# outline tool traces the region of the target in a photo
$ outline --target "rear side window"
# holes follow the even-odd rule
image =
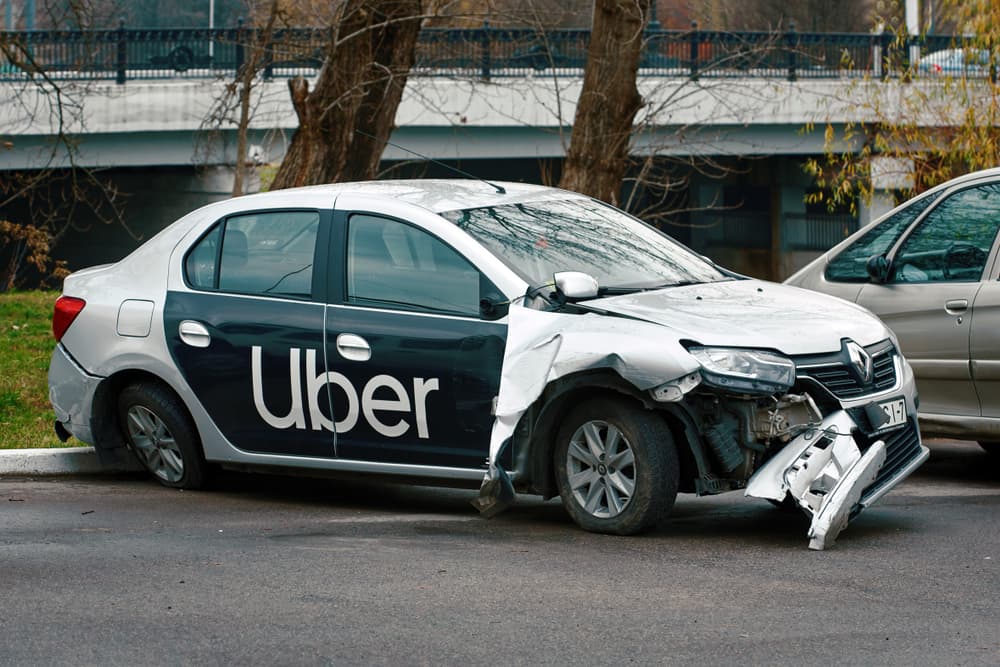
[[[349,221],[347,259],[347,301],[353,303],[477,317],[481,314],[480,298],[493,299],[500,293],[470,262],[441,240],[422,230],[399,221],[366,215],[353,215]]]
[[[311,297],[313,266],[320,217],[317,211],[279,211],[232,216],[216,226],[197,243],[188,254],[185,263],[185,274],[188,282],[193,288],[249,294],[302,297]]]
[[[188,284],[193,288],[205,290],[212,290],[216,288],[216,274],[218,255],[219,239],[223,225],[216,226],[198,242],[196,246],[188,253],[185,263],[185,274]]]
[[[940,191],[912,202],[910,205],[894,214],[867,232],[830,261],[825,272],[826,279],[835,282],[867,282],[869,278],[866,266],[870,257],[887,253],[906,230],[939,196]]]

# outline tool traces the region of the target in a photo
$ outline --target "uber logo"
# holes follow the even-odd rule
[[[347,377],[337,371],[316,372],[316,349],[306,349],[305,354],[306,395],[311,430],[329,430],[344,434],[354,428],[362,414],[369,425],[382,436],[394,438],[404,435],[410,429],[410,423],[402,417],[392,424],[385,423],[376,413],[383,412],[409,413],[413,410],[419,439],[427,439],[429,435],[426,413],[426,399],[431,392],[439,389],[439,379],[413,378],[412,399],[405,386],[395,377],[385,374],[376,375],[365,384],[360,395]],[[273,414],[266,406],[263,393],[261,346],[253,346],[251,352],[252,388],[254,404],[260,417],[269,425],[278,429],[307,429],[306,414],[303,408],[301,350],[297,348],[289,348],[289,371],[291,395],[291,406],[288,414],[280,417]],[[338,421],[325,417],[319,407],[319,392],[329,383],[343,391],[347,401],[347,413]],[[383,397],[387,391],[392,394],[392,398],[375,398],[375,394],[381,390]]]

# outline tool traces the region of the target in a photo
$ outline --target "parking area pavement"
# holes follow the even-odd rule
[[[971,443],[931,442],[932,458],[917,474],[856,520],[827,552],[806,550],[806,517],[734,494],[700,499],[682,495],[669,522],[645,537],[623,538],[582,533],[567,517],[558,502],[526,497],[494,520],[481,519],[469,503],[475,491],[225,473],[212,491],[175,491],[160,487],[141,474],[60,477],[0,474],[1,664],[277,664],[549,664],[670,663],[755,664],[1000,664],[996,620],[1000,614],[1000,466]]]

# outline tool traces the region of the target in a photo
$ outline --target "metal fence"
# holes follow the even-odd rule
[[[259,30],[241,26],[225,29],[134,29],[121,24],[116,30],[0,31],[0,81],[43,75],[73,79],[113,79],[122,85],[132,79],[232,77],[252,53],[259,54],[263,77],[314,76],[322,62],[329,30],[321,28],[277,29],[266,42]],[[647,30],[639,75],[699,77],[750,77],[791,79],[930,76],[958,73],[996,79],[997,64],[979,60],[980,50],[971,48],[962,37],[934,36],[897,40],[889,34],[778,32],[728,32],[701,30],[695,25],[689,30]],[[541,74],[553,76],[579,76],[585,64],[590,31],[483,27],[475,29],[424,28],[419,35],[414,75],[489,78]]]
[[[844,214],[794,214],[788,213],[783,216],[781,233],[782,247],[788,250],[825,251],[837,244],[858,229],[859,222],[856,216]]]
[[[771,213],[728,209],[699,211],[692,215],[692,222],[697,230],[695,245],[710,250],[725,247],[752,249],[770,249],[772,245]],[[856,216],[844,214],[807,214],[783,213],[780,222],[781,246],[783,250],[823,252],[829,249],[858,229],[859,222]]]

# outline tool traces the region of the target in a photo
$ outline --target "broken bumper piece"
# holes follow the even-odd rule
[[[808,533],[810,549],[821,550],[833,545],[836,538],[858,512],[873,501],[861,502],[863,493],[875,480],[886,458],[886,444],[881,440],[872,443],[863,454],[851,433],[858,426],[846,411],[841,410],[831,414],[815,429],[811,429],[794,439],[756,472],[747,485],[744,495],[780,501],[790,495],[798,505],[813,518]],[[883,493],[903,479],[927,457],[927,449],[922,447],[922,456],[890,480]]]

